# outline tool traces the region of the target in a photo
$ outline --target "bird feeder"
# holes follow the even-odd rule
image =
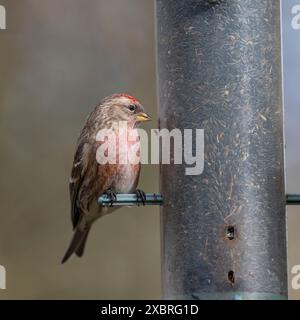
[[[280,21],[280,0],[246,0],[242,1],[204,0],[156,0],[159,91],[159,109],[160,127],[171,130],[175,128],[204,129],[205,142],[204,151],[205,166],[203,174],[189,177],[181,165],[162,165],[160,177],[164,203],[161,208],[162,230],[162,243],[163,297],[169,299],[175,298],[192,299],[287,299],[287,266],[284,170],[283,120],[282,97]]]

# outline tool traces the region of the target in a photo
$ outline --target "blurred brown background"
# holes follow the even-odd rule
[[[115,92],[128,92],[142,101],[154,120],[147,128],[157,128],[156,94],[154,0],[0,0],[7,10],[7,30],[0,33],[0,136],[2,176],[0,182],[1,208],[0,233],[0,263],[7,269],[7,290],[0,290],[0,299],[58,299],[62,298],[77,299],[137,299],[160,298],[160,244],[159,213],[157,207],[123,209],[100,220],[94,227],[90,237],[84,259],[74,259],[62,266],[60,261],[71,236],[71,226],[69,215],[68,181],[76,139],[89,112],[103,97]],[[299,237],[300,215],[299,209],[294,208],[289,211],[289,252],[291,265],[300,264]],[[140,187],[148,192],[158,192],[158,167],[148,165],[142,172]],[[291,298],[300,298],[300,293],[291,290]],[[300,165],[292,170],[299,170]]]
[[[7,269],[7,291],[0,290],[0,298],[114,298],[118,299],[133,298],[160,298],[160,260],[159,217],[158,208],[144,208],[123,209],[98,221],[91,234],[84,259],[75,259],[62,266],[60,262],[72,234],[69,213],[68,182],[76,140],[87,115],[104,96],[117,92],[128,92],[141,100],[155,120],[147,127],[156,127],[156,94],[154,30],[154,10],[152,1],[130,0],[10,0],[1,2],[7,9],[7,30],[0,33],[0,81],[1,95],[0,136],[2,176],[0,182],[1,205],[0,238],[0,263]],[[142,172],[140,187],[149,192],[158,191],[158,167],[148,165]]]

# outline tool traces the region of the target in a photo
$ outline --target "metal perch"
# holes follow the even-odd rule
[[[286,197],[286,204],[289,205],[300,205],[300,194],[287,194]]]
[[[136,194],[117,194],[117,198],[115,202],[114,200],[113,206],[136,206],[141,204],[141,201],[137,199],[137,198]],[[149,193],[147,195],[146,193],[146,198],[145,205],[162,205],[163,203],[163,198],[161,194]],[[300,194],[287,194],[286,197],[286,205],[300,205]],[[103,205],[106,206],[110,206],[111,204],[110,199],[107,195],[103,195],[98,198],[98,203]]]
[[[142,203],[140,199],[139,201],[136,194],[135,194],[117,194],[117,199],[113,202],[113,206],[134,206],[141,205]],[[162,197],[160,194],[150,193],[151,194],[146,194],[146,198],[145,205],[162,205],[163,201]],[[103,195],[99,197],[98,202],[99,203],[105,206],[111,206],[111,199],[107,195]]]

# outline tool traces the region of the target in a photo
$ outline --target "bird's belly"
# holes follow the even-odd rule
[[[117,176],[116,176],[113,188],[117,193],[132,193],[136,188],[138,180],[139,168],[139,164],[134,165],[130,164],[120,164],[119,163]]]
[[[136,188],[138,182],[140,166],[139,160],[140,152],[140,142],[127,141],[127,148],[119,148],[119,159],[127,159],[127,163],[118,163],[117,174],[115,178],[114,183],[113,189],[118,193],[132,193]],[[132,158],[138,162],[131,163],[132,156],[137,156],[138,158]]]

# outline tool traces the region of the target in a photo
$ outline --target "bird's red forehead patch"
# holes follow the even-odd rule
[[[130,95],[123,93],[117,95],[120,97],[124,97],[130,100],[134,103],[139,103],[139,101],[137,99]]]

